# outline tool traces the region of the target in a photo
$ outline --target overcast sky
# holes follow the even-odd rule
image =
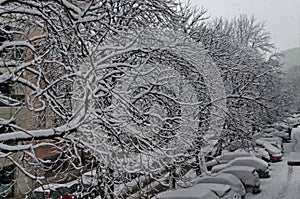
[[[239,15],[243,13],[249,15],[255,15],[259,21],[265,21],[268,29],[271,33],[273,42],[279,50],[284,50],[295,47],[300,47],[300,0],[190,0],[193,5],[197,5],[199,7],[203,6],[203,8],[208,9],[208,14],[213,17],[218,17],[231,18]],[[186,2],[189,0],[181,0]]]

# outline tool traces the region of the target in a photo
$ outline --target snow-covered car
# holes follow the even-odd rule
[[[273,127],[270,127],[262,129],[262,132],[265,133],[270,133],[274,131],[275,131],[277,130]]]
[[[214,183],[199,183],[201,184],[197,184],[190,188],[189,188],[191,192],[205,189],[210,190],[216,194],[219,198],[224,199],[241,199],[241,195],[236,192],[233,189],[232,190],[230,185]]]
[[[282,153],[283,151],[283,145],[282,138],[276,137],[268,137],[264,138],[260,138],[255,140],[255,143],[260,146],[262,146],[264,142],[267,142],[279,149]]]
[[[48,185],[44,185],[33,190],[31,193],[26,199],[72,199],[76,198],[72,195],[72,191],[70,188],[63,184],[46,184]]]
[[[216,173],[224,169],[225,168],[232,166],[247,166],[254,167],[258,174],[260,178],[268,178],[270,177],[269,172],[269,164],[263,160],[259,158],[255,157],[238,157],[225,164],[223,164],[217,165],[212,168],[212,173]]]
[[[270,158],[271,159],[269,154],[264,148],[260,147],[256,147],[252,150],[254,151],[250,151],[256,156],[254,157],[257,157],[267,162],[270,162]]]
[[[254,134],[251,136],[255,139],[266,138],[274,138],[274,136],[273,136],[268,133],[263,132],[259,132]]]
[[[259,145],[265,148],[268,152],[270,155],[272,163],[273,162],[277,162],[281,160],[283,155],[281,150],[276,147],[270,143],[266,141],[262,142],[255,142]]]
[[[214,175],[210,175],[202,176],[197,178],[192,181],[193,184],[207,183],[224,184],[230,185],[231,189],[235,191],[236,193],[240,194],[242,199],[246,198],[245,197],[246,191],[244,186],[240,180],[240,179],[233,175],[228,173],[219,173]]]
[[[283,131],[279,131],[277,130],[270,133],[270,135],[274,136],[272,137],[276,137],[283,138],[281,139],[285,142],[287,142],[291,139],[289,133]]]
[[[222,173],[229,173],[234,175],[241,180],[245,187],[247,192],[250,192],[255,194],[260,192],[260,180],[258,174],[255,169],[254,167],[244,166],[231,166],[229,167],[225,168],[219,172]]]
[[[291,127],[295,128],[296,127],[299,125],[300,125],[300,117],[298,117],[295,115],[293,116],[291,116],[286,119],[285,122],[286,123]]]
[[[174,190],[176,191],[168,191],[161,193],[156,197],[159,199],[190,199],[188,198],[196,199],[201,198],[205,199],[209,197],[215,198],[230,199],[239,199],[241,198],[240,194],[239,194],[232,190],[230,186],[228,185],[223,184],[207,183],[200,183],[202,184],[197,184],[189,188]],[[211,191],[214,195],[206,192]],[[204,193],[205,195],[202,194]]]
[[[184,189],[170,190],[159,193],[155,198],[156,199],[220,199],[215,193],[210,190],[206,189],[199,189],[191,191],[190,188],[186,188]]]
[[[249,157],[253,156],[249,153],[245,152],[227,152],[223,154],[219,156],[218,156],[214,159],[210,161],[206,162],[206,166],[208,170],[211,170],[212,167],[218,164],[223,164],[227,163],[233,159],[237,157]]]
[[[267,162],[271,161],[270,160],[270,156],[269,154],[264,148],[260,147],[250,147],[252,148],[238,149],[237,148],[236,152],[248,152],[254,156],[263,160]]]
[[[286,133],[289,129],[290,128],[289,125],[283,122],[278,122],[273,124],[274,128],[280,131],[285,131]]]

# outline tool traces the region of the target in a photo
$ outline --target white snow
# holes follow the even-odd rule
[[[290,143],[284,144],[284,152],[285,150],[283,161],[271,164],[271,173],[270,171],[271,178],[265,179],[261,179],[261,193],[255,195],[251,194],[247,194],[245,198],[250,199],[299,199],[300,193],[300,166],[288,166],[286,157],[292,152],[300,152],[300,127],[292,129],[292,142]]]
[[[171,191],[167,191],[162,193],[157,196],[158,199],[184,199],[182,198],[189,199],[218,199],[219,197],[212,192],[207,189],[199,189],[191,191],[190,189],[178,189],[180,190]]]
[[[213,183],[222,184],[226,184],[230,185],[233,190],[241,195],[245,195],[246,193],[244,186],[240,180],[240,179],[233,175],[228,173],[219,173],[215,175],[209,175],[201,177],[199,177],[192,181],[194,183],[192,184],[207,183]]]

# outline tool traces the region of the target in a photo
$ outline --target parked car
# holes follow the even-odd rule
[[[277,137],[282,138],[283,142],[287,142],[291,139],[289,134],[287,132],[281,131],[276,130],[276,131],[271,132],[270,135],[274,136],[272,137]]]
[[[62,184],[46,184],[48,185],[44,185],[33,190],[31,193],[26,199],[74,199],[74,197],[70,188]]]
[[[260,178],[268,178],[270,177],[269,172],[269,164],[263,160],[256,157],[238,157],[225,164],[223,164],[217,165],[212,168],[212,173],[216,173],[224,169],[225,168],[232,166],[247,166],[254,167],[258,174]]]
[[[272,163],[273,162],[277,162],[282,160],[282,157],[283,155],[280,149],[279,149],[270,143],[266,141],[262,142],[256,142],[257,144],[265,148],[268,152],[270,155]]]
[[[155,198],[158,199],[220,199],[215,193],[210,190],[206,189],[199,189],[191,191],[190,188],[183,188],[185,189],[170,190],[159,193]]]
[[[299,117],[296,115],[292,116],[291,116],[286,119],[285,122],[286,123],[291,127],[294,128],[298,126],[299,124],[300,126],[300,117]]]
[[[182,189],[178,189],[174,191],[168,191],[158,194],[157,198],[160,199],[191,199],[196,199],[201,198],[205,199],[209,198],[218,199],[216,198],[229,199],[239,199],[241,198],[240,194],[237,193],[233,191],[229,185],[221,184],[207,183],[203,183],[201,184],[197,184],[189,188]]]
[[[230,185],[231,189],[235,191],[236,193],[240,194],[242,199],[246,198],[245,197],[246,191],[244,186],[240,179],[233,175],[228,173],[219,173],[215,175],[210,175],[202,176],[197,178],[192,181],[193,184],[207,183],[224,184]]]
[[[253,152],[254,155],[259,158],[267,162],[270,162],[270,158],[271,159],[269,154],[264,148],[260,147],[254,147]]]
[[[206,166],[208,170],[211,170],[212,167],[218,164],[223,164],[227,163],[231,160],[237,157],[249,157],[253,156],[249,153],[245,152],[227,152],[223,154],[219,156],[218,156],[214,159],[210,161],[209,160],[206,164]]]
[[[188,189],[192,192],[205,189],[210,190],[216,194],[219,198],[226,199],[241,199],[241,195],[236,192],[233,189],[232,190],[230,185],[213,183],[199,183],[201,184],[197,184],[190,188]]]
[[[261,132],[266,133],[270,133],[276,130],[274,127],[268,127],[261,130],[263,131]]]
[[[249,148],[241,149],[237,149],[236,152],[248,152],[254,156],[263,160],[267,162],[271,161],[270,160],[270,156],[268,152],[263,148],[261,147],[257,147],[258,146]]]
[[[251,136],[255,139],[266,138],[275,138],[273,136],[268,133],[264,132],[259,132],[254,134]]]
[[[229,173],[234,175],[241,180],[245,187],[247,192],[251,192],[255,194],[260,192],[260,180],[258,174],[255,169],[254,167],[244,166],[230,166],[232,167],[228,167],[220,171],[220,173]]]
[[[278,122],[273,124],[274,128],[280,131],[285,131],[286,133],[289,129],[290,128],[289,125],[283,122]]]
[[[281,138],[277,137],[268,137],[266,138],[260,138],[255,140],[256,144],[259,144],[257,145],[262,146],[264,142],[267,142],[279,149],[282,153],[283,151],[283,143]]]

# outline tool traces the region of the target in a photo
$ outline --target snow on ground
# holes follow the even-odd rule
[[[288,166],[286,157],[288,156],[290,152],[300,152],[300,125],[298,128],[294,128],[292,132],[292,139],[291,143],[284,144],[284,157],[282,161],[275,163],[271,163],[271,172],[270,170],[271,177],[267,179],[261,179],[261,191],[259,194],[255,194],[247,193],[246,195],[246,199],[300,199],[300,166]],[[191,177],[195,177],[195,175],[189,173],[187,176]]]
[[[292,142],[290,143],[284,144],[284,149],[285,151],[283,161],[275,163],[271,163],[271,178],[265,179],[261,179],[261,193],[255,195],[251,194],[247,194],[246,197],[248,199],[300,199],[300,166],[294,166],[292,167],[287,165],[286,157],[288,156],[290,152],[300,152],[300,127],[293,129],[292,134]]]

